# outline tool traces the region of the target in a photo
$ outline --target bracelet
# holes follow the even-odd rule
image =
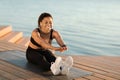
[[[61,47],[66,47],[66,45],[62,45]]]

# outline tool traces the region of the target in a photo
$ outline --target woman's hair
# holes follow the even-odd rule
[[[47,12],[43,13],[39,16],[38,21],[38,27],[40,27],[40,22],[46,17],[51,17],[53,19],[52,15],[49,13],[45,13]]]

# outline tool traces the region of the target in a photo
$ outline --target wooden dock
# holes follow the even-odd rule
[[[73,56],[74,60],[74,65],[72,66],[79,68],[93,73],[92,75],[88,76],[81,77],[79,78],[74,79],[77,80],[120,80],[120,56],[116,57],[118,56],[75,56],[77,55]],[[17,32],[12,30],[12,26],[0,26],[0,52],[4,51],[13,50],[17,50],[25,52],[26,49],[29,42],[29,37],[24,37],[22,32]],[[51,80],[53,79],[49,79],[43,76],[39,75],[35,73],[14,65],[2,60],[0,60],[0,80]],[[61,79],[57,78],[59,79],[57,80],[63,80]],[[63,58],[65,57],[63,56],[62,56]]]

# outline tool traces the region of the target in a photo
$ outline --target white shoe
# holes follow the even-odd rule
[[[69,71],[73,64],[73,58],[70,56],[68,56],[64,62],[62,66],[62,69],[61,74],[66,75],[68,75]]]
[[[50,68],[53,74],[55,75],[59,75],[61,72],[60,68],[62,63],[62,58],[61,57],[57,57],[55,61],[51,66]]]

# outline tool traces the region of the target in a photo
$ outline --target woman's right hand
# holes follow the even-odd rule
[[[54,47],[54,50],[56,51],[65,52],[63,51],[67,50],[67,48],[61,47]]]

